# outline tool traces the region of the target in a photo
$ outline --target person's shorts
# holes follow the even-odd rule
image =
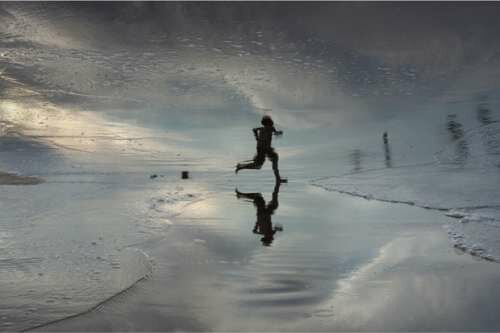
[[[259,164],[263,164],[265,160],[266,157],[268,157],[271,161],[278,160],[278,155],[273,148],[261,149],[257,148],[257,153],[254,158],[254,162],[258,163]]]

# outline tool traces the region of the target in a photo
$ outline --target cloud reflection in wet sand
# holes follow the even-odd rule
[[[434,330],[439,327],[449,330],[471,330],[492,329],[488,320],[495,313],[496,305],[491,303],[491,292],[498,294],[493,286],[500,273],[486,262],[466,257],[458,257],[451,251],[444,253],[440,249],[446,241],[445,235],[432,232],[425,232],[416,236],[408,236],[394,239],[381,248],[378,255],[370,262],[357,268],[351,275],[336,282],[331,298],[317,307],[313,314],[314,319],[298,325],[299,329],[318,324],[319,330],[367,330],[371,331],[388,330],[404,331],[413,330]],[[483,270],[490,272],[491,276],[487,277],[478,271],[478,265]],[[472,320],[463,322],[464,316],[468,316]]]
[[[305,4],[290,5],[253,3],[217,6],[185,3],[75,4],[6,3],[0,6],[0,96],[1,134],[17,139],[2,156],[29,156],[23,163],[57,181],[61,174],[67,188],[48,182],[52,196],[33,188],[6,193],[4,198],[22,198],[25,190],[31,201],[19,200],[2,213],[16,226],[25,222],[25,210],[31,213],[29,220],[41,222],[25,232],[43,235],[41,251],[52,240],[42,224],[73,222],[94,237],[96,230],[107,230],[110,240],[144,233],[148,237],[164,231],[168,214],[180,206],[168,207],[170,197],[182,196],[181,191],[163,189],[173,184],[153,183],[147,173],[153,168],[170,173],[175,165],[205,171],[220,170],[219,179],[204,175],[205,179],[229,187],[228,169],[254,146],[249,130],[262,113],[271,113],[277,122],[292,133],[279,153],[299,181],[318,176],[303,164],[304,160],[331,176],[352,162],[355,172],[363,172],[383,163],[380,134],[389,129],[391,137],[390,163],[397,169],[401,161],[425,163],[441,145],[440,116],[456,108],[461,117],[469,111],[469,104],[480,91],[492,92],[493,104],[498,80],[498,5],[414,4],[405,7],[383,4]],[[235,215],[221,228],[221,220],[204,220],[192,225],[211,227],[206,238],[220,241],[215,246],[203,239],[180,245],[179,256],[167,257],[174,264],[193,257],[173,294],[184,302],[173,309],[201,320],[199,327],[266,329],[275,323],[255,320],[244,310],[250,308],[259,319],[278,316],[284,327],[297,328],[296,317],[302,330],[317,328],[319,317],[325,318],[324,329],[381,329],[436,328],[443,310],[451,328],[466,324],[458,317],[465,312],[488,323],[492,300],[482,313],[471,308],[471,303],[494,299],[476,282],[474,292],[464,294],[465,279],[472,276],[481,282],[497,273],[471,276],[476,263],[467,261],[464,278],[457,258],[433,254],[433,249],[448,243],[442,233],[428,234],[391,239],[370,262],[347,253],[357,270],[344,272],[334,264],[344,261],[339,244],[361,248],[375,237],[356,239],[356,244],[335,243],[321,232],[331,231],[332,204],[320,207],[324,230],[309,221],[314,212],[286,201],[280,207],[289,220],[303,219],[279,238],[279,245],[264,253],[226,236],[239,227],[233,222],[250,217]],[[244,283],[207,291],[211,279],[199,273],[198,260],[213,260],[215,252],[223,258],[250,258]],[[54,154],[55,163],[20,151],[29,139],[39,143],[40,152]],[[201,215],[220,214],[223,209],[201,201],[193,206]],[[96,246],[81,236],[84,254]],[[2,160],[2,166],[25,168]],[[144,190],[132,193],[130,188],[137,185]],[[190,296],[207,303],[190,303]],[[20,241],[19,252],[30,248]],[[324,307],[308,311],[324,301]],[[244,224],[245,238],[251,227]],[[100,263],[89,257],[86,264]],[[310,242],[318,235],[324,238],[317,242]],[[137,174],[119,173],[131,169]],[[120,207],[117,214],[108,207]],[[339,280],[334,274],[348,274]],[[152,210],[142,207],[145,200]],[[356,229],[356,220],[348,223]],[[211,273],[217,269],[204,266]]]

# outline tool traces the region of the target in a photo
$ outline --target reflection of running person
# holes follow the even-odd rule
[[[272,135],[282,135],[283,131],[277,131],[274,126],[274,123],[270,116],[264,116],[261,121],[262,127],[254,128],[253,132],[257,141],[257,153],[251,162],[247,163],[238,163],[235,171],[237,174],[240,169],[260,169],[264,163],[267,156],[272,162],[272,167],[277,181],[282,182],[286,182],[286,179],[281,179],[278,167],[278,160],[279,158],[273,147],[271,147]]]
[[[253,203],[257,210],[257,220],[253,229],[253,233],[262,235],[261,241],[264,246],[270,246],[274,238],[275,231],[282,231],[282,228],[276,227],[278,226],[273,227],[271,215],[272,216],[279,205],[278,201],[278,197],[280,182],[276,182],[271,201],[266,204],[266,203],[261,193],[245,193],[239,192],[236,188],[236,195],[238,199],[241,198],[250,199]]]

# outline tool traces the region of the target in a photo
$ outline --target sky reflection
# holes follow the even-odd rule
[[[251,126],[265,113],[270,113],[281,127],[297,133],[283,142],[283,151],[298,150],[297,145],[307,145],[306,154],[315,151],[314,146],[326,143],[335,151],[335,145],[372,154],[370,143],[387,131],[393,140],[391,164],[396,164],[401,154],[397,146],[403,140],[411,143],[400,148],[423,159],[418,149],[440,144],[442,134],[438,133],[445,114],[470,114],[479,94],[488,95],[493,111],[498,104],[496,70],[498,43],[494,36],[497,26],[494,20],[486,21],[499,10],[494,5],[412,4],[405,6],[388,6],[384,4],[322,4],[318,7],[302,3],[287,7],[272,3],[261,6],[249,3],[237,5],[207,7],[201,4],[177,3],[136,3],[124,6],[88,4],[21,4],[7,3],[2,6],[2,33],[0,41],[2,96],[25,108],[27,99],[41,103],[38,107],[68,109],[68,113],[60,116],[70,118],[72,113],[92,111],[97,115],[91,122],[110,129],[109,121],[127,128],[121,136],[134,137],[136,133],[145,136],[178,137],[182,135],[196,141],[191,147],[218,153],[214,147],[221,147],[225,156],[236,156],[229,164],[239,159],[240,147],[248,144],[248,137],[239,132]],[[69,121],[56,125],[67,128],[86,127]],[[284,11],[288,14],[276,19],[272,14]],[[406,129],[409,124],[415,127],[411,134]],[[153,143],[144,149],[157,150]],[[315,160],[314,156],[304,156],[305,160]],[[9,105],[3,104],[2,108],[8,113]],[[180,144],[180,150],[190,145]],[[390,19],[391,27],[384,25]]]
[[[449,219],[412,207],[398,208],[372,201],[344,198],[307,186],[313,180],[326,179],[346,193],[438,209],[497,204],[498,195],[500,79],[499,5],[495,3],[237,3],[141,2],[119,3],[4,3],[0,5],[0,172],[19,172],[43,176],[48,181],[34,189],[1,189],[3,205],[0,235],[18,235],[14,253],[45,251],[54,256],[51,265],[61,265],[54,252],[68,252],[69,272],[80,267],[66,249],[74,247],[69,235],[81,242],[85,263],[100,268],[94,277],[116,267],[115,257],[100,262],[89,249],[97,248],[97,233],[122,241],[121,246],[143,246],[162,258],[158,280],[149,283],[147,293],[162,306],[181,300],[185,323],[197,319],[189,328],[266,330],[275,327],[271,319],[256,323],[244,310],[252,309],[258,318],[277,317],[284,328],[303,330],[360,329],[379,330],[436,329],[446,319],[447,329],[493,329],[497,323],[481,326],[493,318],[496,290],[490,295],[499,273],[488,266],[481,277],[474,272],[479,263],[450,253],[445,232],[426,224]],[[255,149],[252,131],[264,114],[270,114],[285,136],[273,142],[280,157],[280,172],[291,181],[280,193],[279,215],[270,217],[277,208],[278,192],[275,188],[272,205],[261,205],[272,178],[269,166],[234,177],[234,164],[251,156]],[[235,183],[242,193],[251,193],[262,223],[255,228],[255,208],[234,198]],[[25,246],[25,234],[12,232],[18,224],[41,239],[36,247]],[[178,226],[170,220],[191,203],[190,215],[180,217]],[[53,229],[65,244],[50,247]],[[263,233],[265,248],[255,239],[252,230]],[[106,243],[99,256],[119,250]],[[192,179],[180,181],[180,171],[189,171]],[[286,231],[276,236],[276,222],[285,225]],[[164,238],[173,241],[167,245],[147,242]],[[175,287],[165,291],[163,278]],[[463,313],[474,319],[464,323]],[[65,224],[75,228],[65,234]],[[476,282],[469,291],[468,278]],[[161,323],[162,311],[154,317]]]

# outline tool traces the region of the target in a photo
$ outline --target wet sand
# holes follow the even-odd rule
[[[1,3],[0,14],[0,170],[40,176],[45,182],[37,186],[0,186],[0,331],[21,331],[30,328],[54,331],[301,331],[500,330],[498,311],[500,264],[484,261],[454,249],[447,233],[473,252],[500,249],[499,223],[477,207],[497,205],[499,152],[500,71],[497,42],[499,6],[483,5],[417,6],[313,5],[240,5],[160,4],[78,5]],[[272,143],[280,157],[280,171],[292,181],[280,188],[279,205],[269,203],[273,187],[268,162],[262,170],[234,175],[233,164],[252,157],[256,146],[252,132],[263,114],[270,114],[286,135]],[[463,227],[444,229],[444,225],[461,223],[438,212],[394,203],[398,201],[437,208],[464,208],[435,201],[462,197],[466,207],[490,219],[461,219]],[[30,185],[40,179],[2,173],[0,185]],[[332,193],[310,185],[313,179],[333,180],[327,182],[346,194]],[[391,201],[386,203],[352,197],[348,193]],[[445,164],[453,167],[440,174],[435,167]],[[179,176],[188,169],[192,178],[185,182]],[[249,195],[236,198],[234,187]],[[270,219],[283,231],[274,231]]]
[[[283,225],[283,231],[276,232],[271,246],[262,246],[261,235],[254,233],[256,210],[252,203],[234,196],[234,183],[213,184],[213,196],[189,206],[177,217],[163,241],[143,245],[143,250],[151,256],[155,264],[152,275],[89,313],[36,329],[42,331],[327,331],[342,330],[380,331],[411,330],[500,330],[500,320],[497,313],[500,292],[500,266],[462,253],[451,246],[443,225],[457,222],[440,213],[409,206],[372,201],[329,192],[308,185],[291,183],[282,186],[279,193],[279,206],[272,217],[272,223]],[[267,203],[271,199],[272,183],[254,184],[247,182],[238,184],[238,190],[244,192],[261,192]]]
[[[43,182],[43,179],[36,177],[26,176],[22,176],[10,173],[0,172],[0,185],[35,185],[39,184]]]

